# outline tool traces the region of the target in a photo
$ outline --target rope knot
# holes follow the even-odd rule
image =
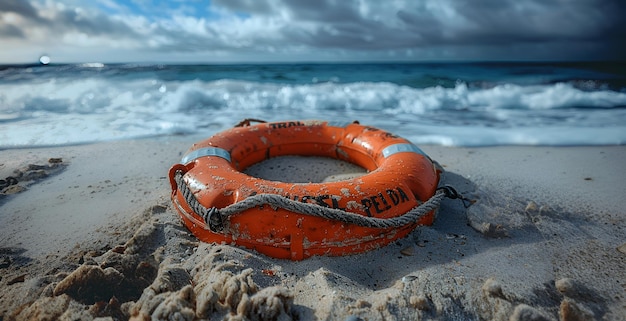
[[[221,214],[220,214],[218,209],[215,207],[210,207],[212,208],[208,208],[206,213],[204,217],[203,217],[210,230],[215,233],[220,232],[224,229],[224,226]]]
[[[459,194],[456,190],[456,189],[449,185],[445,185],[445,186],[440,187],[436,190],[440,190],[443,191],[443,192],[447,198],[454,199],[455,199],[459,198]]]
[[[456,190],[456,189],[449,185],[445,185],[445,186],[440,187],[436,190],[438,191],[442,191],[445,196],[446,197],[452,199],[460,199],[463,203],[464,207],[467,208],[476,202],[476,201],[468,198],[464,196]]]

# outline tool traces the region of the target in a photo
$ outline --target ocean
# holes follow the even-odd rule
[[[417,143],[453,146],[543,145],[556,146],[626,144],[626,63],[514,63],[479,63],[279,64],[176,65],[158,64],[101,64],[0,65],[0,149],[78,144],[106,141],[177,135],[206,137],[231,127],[246,117],[272,121],[316,119],[344,122],[355,121],[387,130]]]

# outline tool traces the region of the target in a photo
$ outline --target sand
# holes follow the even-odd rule
[[[624,320],[626,314],[626,212],[623,205],[626,188],[626,146],[570,147],[499,147],[477,148],[420,147],[447,170],[442,180],[476,202],[467,209],[460,200],[444,200],[434,226],[417,228],[409,236],[383,248],[363,254],[343,257],[313,257],[300,262],[273,259],[239,247],[200,243],[181,224],[170,202],[167,170],[195,140],[186,136],[49,148],[0,150],[0,180],[14,175],[19,182],[1,190],[0,209],[0,320],[127,320],[169,319],[174,320],[601,320]],[[357,169],[334,162],[308,158],[287,158],[262,164],[255,174],[316,180],[335,175],[359,175]],[[318,168],[316,177],[297,177],[300,168]]]

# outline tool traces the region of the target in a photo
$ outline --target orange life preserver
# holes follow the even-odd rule
[[[197,213],[197,205],[191,205],[188,198],[191,194],[203,208],[221,209],[261,193],[277,194],[289,199],[305,203],[313,203],[325,208],[334,208],[368,217],[389,218],[400,216],[414,208],[434,195],[439,181],[440,173],[426,154],[409,141],[379,129],[354,123],[339,125],[321,121],[285,121],[236,127],[217,134],[192,146],[179,164],[174,165],[169,171],[173,202],[187,228],[202,241],[242,245],[272,257],[299,260],[314,255],[342,255],[362,252],[380,247],[405,236],[418,225],[432,225],[434,218],[434,210],[422,217],[418,221],[400,228],[370,228],[293,212],[271,206],[257,206],[228,217],[221,231],[211,231],[207,218]],[[356,164],[369,171],[366,175],[342,181],[319,183],[292,183],[265,180],[242,173],[247,167],[272,157],[285,155],[320,156],[333,158]],[[180,184],[186,184],[187,193],[183,193]]]

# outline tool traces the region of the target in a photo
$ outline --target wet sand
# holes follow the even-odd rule
[[[407,237],[378,250],[346,257],[314,257],[298,262],[268,258],[253,251],[231,246],[200,243],[182,226],[170,202],[167,171],[194,141],[182,137],[47,148],[0,150],[0,179],[17,176],[18,182],[2,189],[0,200],[0,320],[64,319],[141,320],[152,318],[259,320],[459,320],[623,320],[626,316],[626,212],[622,202],[626,188],[626,146],[570,147],[514,147],[458,148],[419,146],[446,169],[442,180],[476,202],[467,209],[460,200],[445,200],[432,227],[419,227]],[[298,175],[298,168],[316,167],[321,177],[352,172],[349,167],[304,157],[272,160],[259,168],[262,175]]]

